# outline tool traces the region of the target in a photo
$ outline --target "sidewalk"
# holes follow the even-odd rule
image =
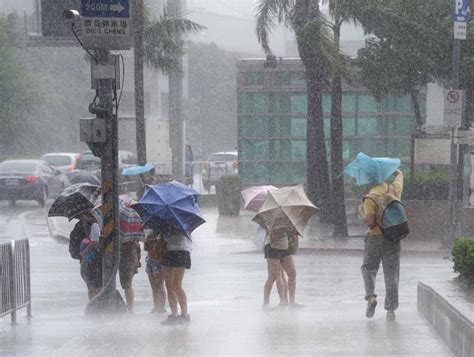
[[[28,226],[25,230],[31,241],[32,269],[33,318],[29,324],[21,311],[17,327],[10,327],[8,319],[0,319],[0,355],[71,356],[142,356],[146,355],[163,356],[269,355],[356,356],[451,356],[450,351],[432,328],[416,310],[416,284],[419,279],[444,280],[453,278],[451,263],[436,256],[402,256],[400,303],[396,322],[386,322],[383,307],[384,290],[382,273],[378,278],[379,305],[374,319],[366,320],[359,256],[347,255],[343,250],[330,254],[302,254],[295,257],[298,274],[297,299],[307,307],[296,310],[283,309],[267,312],[261,310],[263,282],[266,276],[265,261],[248,240],[250,225],[240,225],[247,217],[230,218],[214,217],[212,212],[203,212],[208,222],[195,233],[192,269],[184,276],[192,321],[189,325],[172,327],[159,325],[165,316],[148,314],[152,306],[150,289],[143,267],[134,280],[136,295],[135,315],[116,317],[104,320],[87,318],[82,313],[87,302],[85,286],[79,275],[79,263],[69,257],[67,245],[49,237],[42,212],[27,216]],[[274,291],[272,303],[278,302]]]

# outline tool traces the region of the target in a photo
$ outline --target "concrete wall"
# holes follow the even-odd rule
[[[474,356],[474,323],[461,313],[442,296],[429,286],[420,282],[419,281],[417,291],[417,301],[418,309],[433,326],[438,333],[444,340],[456,356],[469,357]]]

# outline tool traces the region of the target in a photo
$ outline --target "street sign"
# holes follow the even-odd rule
[[[454,22],[454,39],[462,40],[466,40],[467,36],[467,23],[465,22]]]
[[[130,0],[81,0],[81,38],[86,48],[93,49],[123,50],[130,49],[132,44],[132,20],[130,14]]]
[[[469,0],[455,0],[455,6],[454,10],[453,19],[456,22],[467,22],[468,20],[468,14]]]
[[[447,126],[456,128],[461,126],[463,113],[464,91],[462,90],[445,90],[444,111],[444,124]]]
[[[130,17],[130,13],[129,0],[82,0],[81,7],[81,16],[86,17],[107,17],[126,18]]]

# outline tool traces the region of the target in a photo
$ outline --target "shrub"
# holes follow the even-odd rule
[[[408,171],[405,175],[405,179],[406,189],[403,196],[404,199],[431,200],[447,200],[449,196],[449,171],[442,169],[435,169],[431,170],[416,170],[412,182],[409,182],[410,173]]]
[[[218,207],[219,214],[224,215],[229,215],[233,216],[239,215],[240,209],[241,196],[240,192],[242,185],[241,178],[238,176],[222,176],[216,188],[217,193]]]
[[[454,272],[458,273],[461,279],[470,283],[474,283],[474,239],[466,238],[459,238],[455,240],[454,245],[452,251],[452,259],[454,263]]]

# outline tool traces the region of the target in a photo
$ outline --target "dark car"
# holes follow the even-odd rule
[[[76,169],[83,170],[88,170],[86,171],[94,172],[101,169],[101,160],[100,158],[95,156],[92,152],[88,151],[86,152],[80,153],[76,164]]]
[[[18,200],[35,200],[43,207],[50,196],[54,196],[64,189],[65,185],[64,176],[60,171],[54,169],[45,162],[41,160],[7,160],[0,163],[0,200],[8,200],[13,204]]]

